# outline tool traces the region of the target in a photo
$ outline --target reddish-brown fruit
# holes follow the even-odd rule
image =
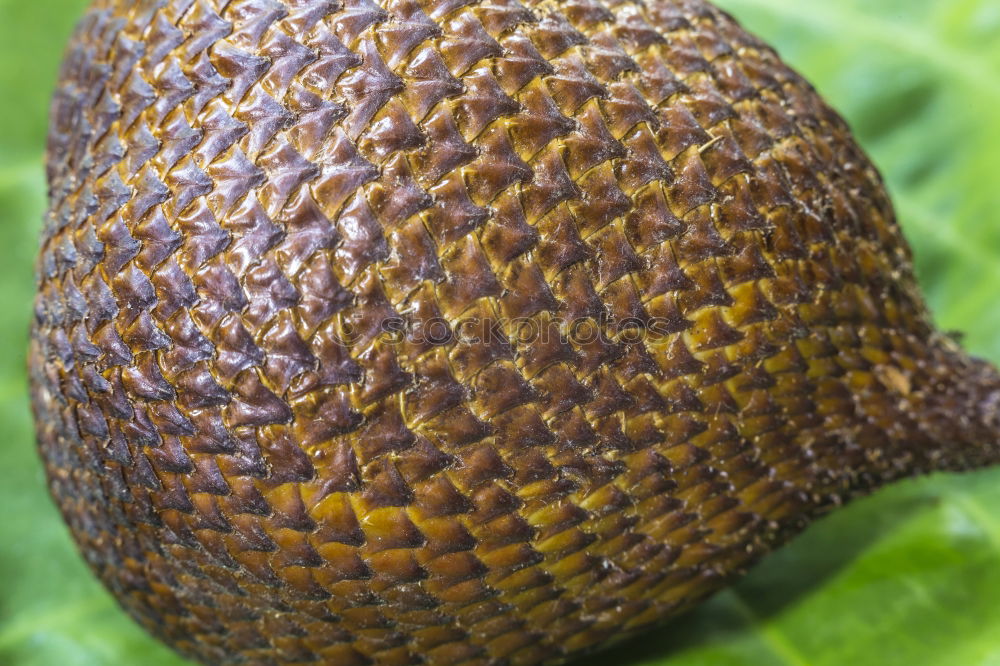
[[[88,562],[129,613],[182,654],[207,664],[532,664],[557,661],[649,627],[705,597],[830,507],[902,475],[981,465],[998,459],[998,375],[933,330],[912,276],[907,249],[878,175],[837,115],[767,47],[703,0],[149,0],[97,0],[71,41],[53,105],[48,157],[50,201],[37,268],[38,294],[30,351],[33,403],[51,490]]]

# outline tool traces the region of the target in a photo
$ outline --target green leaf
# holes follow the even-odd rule
[[[583,663],[672,666],[893,666],[1000,666],[1000,469],[961,476],[937,476],[896,486],[822,519],[794,543],[768,558],[741,582],[667,627],[598,655]],[[718,0],[721,5],[772,44],[843,113],[884,174],[916,256],[918,274],[941,327],[966,332],[966,344],[978,354],[1000,361],[1000,298],[994,285],[1000,285],[1000,125],[995,109],[1000,108],[1000,5],[994,0]],[[35,451],[25,388],[23,351],[31,312],[33,255],[45,197],[41,158],[48,100],[64,42],[87,0],[0,0],[0,241],[7,251],[0,272],[0,346],[0,413],[6,436],[0,463],[0,664],[19,666],[179,666],[185,663],[148,636],[122,613],[85,567],[47,494]]]

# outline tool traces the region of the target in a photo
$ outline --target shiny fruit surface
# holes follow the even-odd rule
[[[138,622],[186,656],[210,664],[531,664],[558,661],[658,623],[709,595],[830,507],[903,475],[981,465],[997,459],[997,376],[933,330],[913,279],[908,253],[879,177],[838,116],[768,48],[702,0],[610,2],[235,0],[97,1],[70,44],[53,105],[48,157],[50,207],[43,234],[30,359],[38,437],[53,494],[91,567]]]

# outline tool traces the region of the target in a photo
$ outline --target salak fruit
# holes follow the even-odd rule
[[[827,509],[902,476],[983,465],[1000,458],[1000,378],[934,329],[914,281],[908,250],[879,176],[836,113],[769,48],[703,0],[97,0],[71,40],[52,107],[48,154],[49,208],[42,235],[30,356],[33,409],[51,491],[89,565],[134,618],[180,653],[205,664],[525,665],[560,661],[662,622],[723,586]]]

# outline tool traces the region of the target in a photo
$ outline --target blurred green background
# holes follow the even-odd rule
[[[844,114],[885,175],[916,256],[919,275],[941,328],[964,332],[966,345],[978,354],[1000,362],[1000,20],[999,0],[718,0],[720,4],[780,50]],[[1000,469],[963,476],[941,476],[902,484],[826,518],[789,547],[772,556],[741,583],[667,628],[592,659],[590,665],[728,666],[813,665],[1000,666]],[[7,440],[0,445],[0,666],[152,666],[184,663],[133,625],[85,569],[45,492],[28,413],[23,359],[32,295],[32,266],[45,192],[42,161],[47,105],[62,46],[87,0],[0,0],[0,245],[4,254],[0,275],[0,418]]]

